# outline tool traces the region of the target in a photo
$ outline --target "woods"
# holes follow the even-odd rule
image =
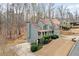
[[[61,20],[62,22],[62,20],[73,21],[78,20],[79,17],[77,9],[75,12],[70,12],[72,11],[68,9],[68,6],[60,5],[59,7],[55,7],[55,4],[53,3],[43,3],[45,4],[41,3],[1,3],[0,6],[0,35],[1,39],[0,40],[1,40],[5,39],[3,40],[11,39],[9,40],[13,39],[12,40],[16,39],[22,35],[22,34],[27,32],[26,28],[27,26],[27,22],[32,22],[39,23],[37,22],[41,19],[49,18],[51,22],[52,17],[53,18],[57,18]]]

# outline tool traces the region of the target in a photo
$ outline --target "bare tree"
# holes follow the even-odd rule
[[[67,7],[63,5],[62,5],[56,9],[60,10],[59,11],[61,21],[62,20],[64,19],[65,15],[65,14]]]
[[[75,18],[74,22],[77,22],[78,20],[78,11],[77,10],[73,13],[75,14],[74,18]]]

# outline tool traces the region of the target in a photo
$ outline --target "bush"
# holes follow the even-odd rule
[[[41,39],[43,44],[45,44],[49,43],[49,39],[47,39],[43,37],[42,39]]]
[[[44,39],[44,44],[47,44],[49,41],[49,39]]]
[[[51,35],[51,39],[56,39],[60,37],[57,35]]]
[[[50,39],[50,36],[47,35],[42,38],[46,39]]]
[[[40,45],[46,44],[50,42],[51,42],[51,38],[50,40],[51,36],[46,36],[48,35],[42,37],[42,38],[38,40],[38,44],[42,44]]]
[[[38,46],[38,44],[34,42],[34,43],[31,44],[31,51],[34,52],[42,48],[42,45],[40,43]]]
[[[31,45],[38,45],[36,44],[38,43],[35,42],[31,43]]]
[[[31,46],[31,51],[34,52],[38,50],[38,44],[36,43],[32,43]]]

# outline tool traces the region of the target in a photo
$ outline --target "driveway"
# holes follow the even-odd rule
[[[67,55],[74,44],[75,43],[70,40],[58,39],[53,41],[52,41],[48,44],[44,46],[43,47],[43,48],[36,52],[35,53],[36,55],[41,56],[66,56]]]

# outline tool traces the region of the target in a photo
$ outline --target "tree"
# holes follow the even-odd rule
[[[48,8],[49,19],[53,18],[52,13],[54,9],[53,6],[55,5],[53,3],[49,3]]]
[[[76,10],[74,14],[75,14],[74,18],[75,18],[74,22],[77,22],[78,20],[78,11]]]
[[[58,7],[58,10],[60,15],[60,19],[63,20],[65,16],[65,13],[67,9],[67,7],[63,5],[62,5]]]

